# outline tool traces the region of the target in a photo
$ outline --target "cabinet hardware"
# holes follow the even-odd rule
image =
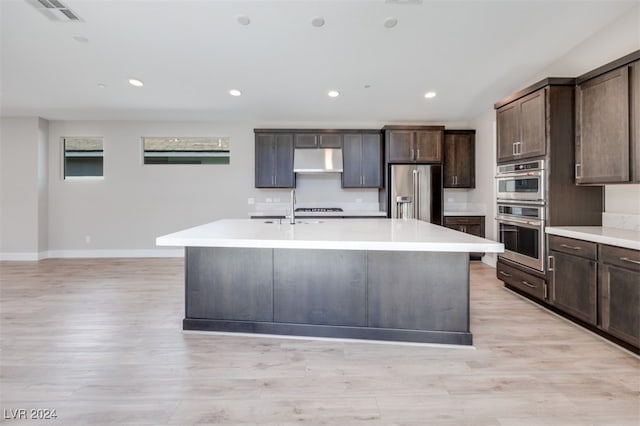
[[[416,158],[414,154],[415,154],[415,152],[413,148],[411,150],[411,156],[412,160],[415,160]]]
[[[621,257],[620,260],[631,263],[640,265],[640,261],[635,261],[637,260],[630,259],[626,257]]]
[[[517,154],[517,142],[514,142],[512,145],[512,154],[515,155]]]
[[[532,288],[536,288],[537,286],[528,282],[524,280],[521,281],[521,282],[528,287]]]
[[[416,158],[417,160],[420,156],[420,149],[417,149],[416,154],[417,152]]]
[[[560,244],[561,247],[567,248],[573,250],[581,250],[581,247],[577,246],[572,246],[565,244]]]
[[[543,298],[544,300],[548,300],[548,286],[545,282],[543,285]]]
[[[499,274],[507,277],[512,277],[512,275],[503,271],[499,271]]]
[[[554,271],[554,257],[552,256],[548,256],[547,266],[549,271]]]
[[[362,179],[362,185],[364,186],[366,182],[366,178],[363,174]]]
[[[272,185],[275,185],[275,176],[272,176]]]
[[[575,165],[575,178],[580,180],[581,176],[579,172],[579,171],[581,168],[581,164],[577,163]]]

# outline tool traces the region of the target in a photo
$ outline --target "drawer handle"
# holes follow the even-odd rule
[[[500,275],[502,275],[508,277],[512,277],[512,275],[503,271],[499,271]]]
[[[562,244],[559,246],[566,248],[574,250],[581,250],[581,247],[577,246],[571,246],[566,244]]]
[[[537,286],[526,281],[522,280],[521,282],[528,287],[532,288],[536,288]]]
[[[637,260],[630,259],[626,257],[621,257],[620,260],[631,263],[635,264],[640,265],[640,261],[635,261]]]

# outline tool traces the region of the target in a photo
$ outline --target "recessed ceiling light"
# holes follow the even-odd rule
[[[241,91],[236,89],[232,89],[228,91],[231,96],[237,97],[242,95]]]
[[[130,84],[136,87],[141,87],[145,84],[143,82],[137,79],[129,79],[129,84]]]
[[[251,22],[249,17],[244,15],[240,15],[236,17],[238,24],[245,26],[249,25],[250,23]]]
[[[424,97],[428,99],[436,97],[436,92],[432,91],[430,91],[425,93]]]
[[[371,84],[366,84],[363,86],[366,90],[367,89],[371,88]]]
[[[328,92],[328,96],[334,98],[339,96],[339,92],[335,90],[331,90]]]
[[[387,17],[384,21],[384,27],[388,28],[392,28],[396,26],[398,22],[397,18],[391,17]]]
[[[88,43],[88,41],[89,41],[87,37],[79,35],[75,35],[77,36],[73,36],[73,39],[78,42],[81,43]]]
[[[98,82],[97,87],[102,89],[106,88],[106,85],[103,83],[99,83]]]
[[[314,27],[322,27],[325,23],[325,22],[324,18],[320,17],[314,17],[311,22]]]

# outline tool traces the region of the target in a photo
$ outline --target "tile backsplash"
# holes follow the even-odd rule
[[[604,212],[602,215],[602,226],[605,227],[615,228],[636,231],[640,231],[640,215],[634,214],[628,214],[608,213]]]

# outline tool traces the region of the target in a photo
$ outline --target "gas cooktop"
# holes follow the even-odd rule
[[[297,208],[296,207],[295,212],[341,212],[344,210],[341,208],[330,208],[318,207],[314,207],[312,208]]]

